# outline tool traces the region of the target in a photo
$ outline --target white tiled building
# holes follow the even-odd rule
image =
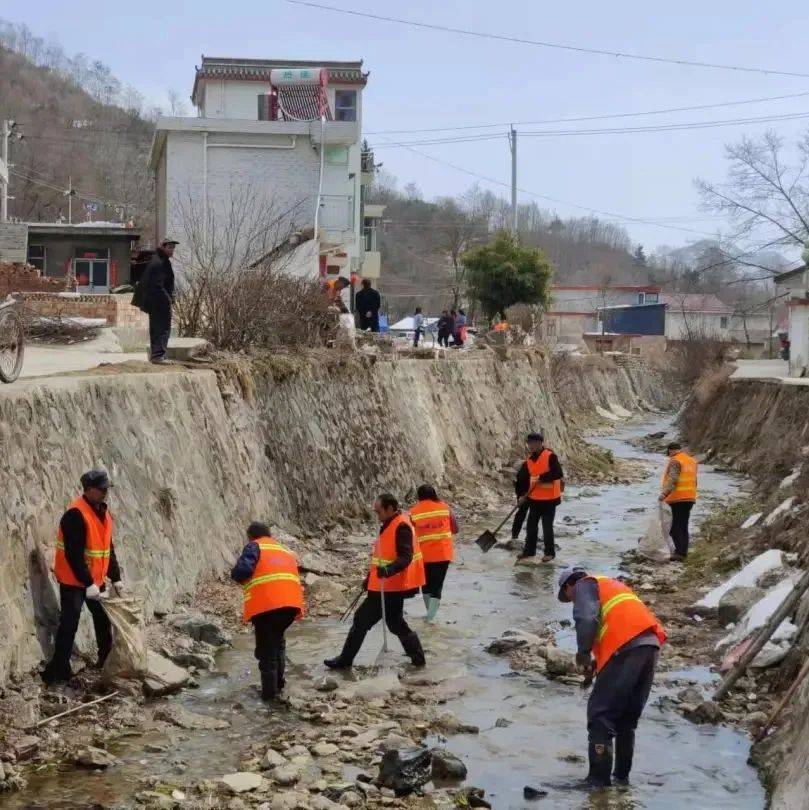
[[[226,218],[232,199],[247,190],[258,208],[272,207],[273,215],[301,229],[319,226],[315,249],[307,248],[309,256],[295,265],[300,273],[336,272],[374,277],[379,275],[379,257],[365,253],[368,222],[363,215],[363,184],[368,182],[373,166],[361,149],[362,93],[368,78],[360,62],[307,62],[284,60],[201,57],[191,96],[198,117],[160,117],[150,157],[156,180],[156,236],[173,235],[181,241],[191,215],[203,221]],[[177,253],[182,263],[183,245]]]

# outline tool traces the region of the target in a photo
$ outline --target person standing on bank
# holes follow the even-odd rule
[[[454,547],[453,538],[458,532],[457,521],[448,504],[438,498],[435,487],[424,484],[418,487],[417,494],[418,502],[409,509],[409,516],[415,530],[421,552],[423,556],[426,582],[421,589],[427,611],[427,621],[433,621],[439,609],[444,581],[450,564],[454,557]]]
[[[231,572],[231,578],[243,587],[243,621],[253,623],[255,638],[255,653],[261,675],[261,697],[265,702],[275,699],[285,686],[286,645],[284,632],[303,615],[304,599],[296,555],[291,550],[273,538],[266,523],[252,522],[247,530],[247,543]]]
[[[542,522],[544,550],[543,563],[555,559],[554,522],[556,508],[561,503],[563,470],[556,454],[544,445],[544,439],[542,433],[530,433],[526,439],[528,457],[518,471],[515,483],[515,492],[520,506],[527,505],[526,542],[516,562],[536,556],[538,537],[539,523]]]
[[[668,504],[672,511],[672,522],[670,533],[675,549],[670,558],[673,562],[686,560],[689,548],[689,521],[691,511],[697,499],[697,486],[698,464],[694,458],[683,451],[679,443],[673,442],[667,446],[668,461],[662,479],[659,500]]]
[[[72,677],[70,659],[82,609],[85,603],[92,616],[98,649],[97,669],[102,667],[111,649],[112,643],[111,623],[100,601],[106,590],[106,580],[108,576],[119,595],[123,592],[122,578],[113,543],[113,520],[106,503],[108,492],[111,486],[107,473],[101,470],[90,470],[80,477],[83,493],[73,502],[61,518],[57,535],[54,571],[60,590],[60,617],[55,639],[53,656],[41,675],[47,684],[66,682]]]
[[[414,332],[413,343],[413,347],[417,349],[421,337],[423,333],[424,322],[424,318],[421,307],[416,307],[413,318]]]
[[[650,694],[660,648],[666,639],[666,633],[658,620],[629,587],[615,579],[589,574],[583,567],[575,566],[562,571],[558,580],[558,600],[565,603],[572,602],[577,642],[576,663],[589,679],[595,670],[595,684],[589,697],[587,711],[589,772],[586,782],[594,787],[610,786],[612,776],[617,784],[628,784],[633,759],[637,724]],[[613,740],[615,745],[613,770]]]
[[[150,362],[156,364],[165,364],[171,362],[166,359],[166,353],[171,331],[172,309],[175,282],[173,268],[170,260],[178,242],[168,238],[163,240],[146,268],[135,290],[132,303],[149,315],[150,350],[149,355]]]
[[[339,656],[323,661],[330,669],[345,669],[350,668],[369,630],[382,619],[382,601],[384,597],[387,628],[398,637],[404,650],[415,666],[423,666],[425,662],[424,652],[418,636],[408,625],[404,617],[404,600],[413,597],[426,582],[423,560],[418,541],[409,518],[401,512],[397,499],[387,492],[377,498],[373,507],[381,524],[378,538],[373,548],[369,573],[363,585],[368,594],[355,613],[352,625]]]
[[[381,300],[379,292],[373,289],[371,279],[362,279],[360,291],[355,295],[355,308],[358,314],[359,322],[359,329],[363,331],[368,330],[375,333],[379,333],[379,311],[381,307]]]

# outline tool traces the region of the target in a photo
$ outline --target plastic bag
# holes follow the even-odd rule
[[[658,508],[650,517],[645,532],[638,541],[638,553],[644,558],[658,562],[668,561],[675,548],[669,534],[671,528],[672,518],[671,508],[667,503],[658,501]]]
[[[133,597],[112,597],[101,601],[112,625],[113,635],[112,649],[104,664],[102,671],[102,679],[106,681],[118,678],[141,679],[147,674],[147,646],[141,601]]]

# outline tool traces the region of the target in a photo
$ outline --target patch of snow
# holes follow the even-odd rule
[[[795,483],[801,472],[801,468],[797,467],[787,476],[779,483],[779,489],[784,489],[789,487]]]
[[[775,665],[785,658],[791,648],[791,644],[789,640],[782,640],[777,643],[768,641],[749,665],[754,668],[767,668]],[[797,627],[794,631],[797,632]]]
[[[787,578],[772,588],[750,608],[734,629],[718,643],[717,648],[725,647],[741,641],[766,624],[778,608],[794,588],[794,584],[791,578]],[[786,618],[776,630],[770,640],[774,643],[780,640],[791,640],[797,631],[797,627]]]
[[[768,515],[764,522],[764,526],[769,526],[776,522],[779,518],[791,509],[795,500],[795,496],[791,496],[786,499]]]
[[[757,581],[763,574],[783,566],[783,555],[781,551],[776,549],[770,549],[756,557],[729,579],[707,593],[696,605],[708,608],[717,608],[720,600],[731,588],[742,586],[750,587],[755,585]]]
[[[608,405],[610,410],[617,416],[621,418],[629,418],[632,416],[632,412],[624,408],[620,405],[612,401],[608,401]]]
[[[743,531],[751,528],[755,526],[759,521],[763,515],[763,513],[759,512],[751,515],[742,523],[740,527]]]
[[[615,422],[621,421],[621,418],[612,412],[605,409],[600,406],[596,405],[595,407],[596,411],[601,417],[609,420]]]

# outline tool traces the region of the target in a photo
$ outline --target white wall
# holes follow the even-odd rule
[[[665,337],[670,340],[681,340],[689,338],[689,331],[693,334],[715,336],[729,340],[731,336],[730,323],[731,319],[729,314],[725,316],[719,314],[686,312],[684,317],[683,312],[669,306],[666,311],[665,328]],[[726,318],[727,325],[723,328],[721,324],[722,318]]]
[[[256,81],[227,81],[205,80],[203,117],[223,119],[258,120],[258,96],[270,92],[270,82]]]
[[[790,351],[789,372],[791,377],[803,377],[809,365],[809,305],[791,300],[789,312],[789,329]]]
[[[751,341],[757,342],[766,341],[769,339],[771,332],[778,324],[774,318],[771,326],[770,320],[770,316],[768,312],[751,314],[743,318],[739,315],[733,315],[731,318],[731,337],[735,340],[743,343],[746,341],[745,328],[745,320]]]
[[[614,290],[609,289],[604,292],[597,289],[575,290],[552,290],[552,310],[563,312],[594,312],[598,307],[609,306],[635,305],[639,303],[637,291]]]

